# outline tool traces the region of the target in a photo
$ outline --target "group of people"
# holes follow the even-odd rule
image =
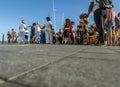
[[[12,35],[9,30],[7,34],[8,42],[9,43],[13,42],[11,43],[17,43],[17,35],[15,31],[14,30],[13,28],[12,31]]]
[[[10,38],[12,38],[12,42],[14,43],[19,42],[17,43],[25,44],[29,43],[28,40],[28,35],[29,35],[28,31],[28,27],[31,27],[30,39],[30,43],[34,43],[38,44],[40,43],[53,44],[59,43],[60,44],[82,44],[80,45],[87,44],[92,44],[104,46],[116,46],[120,45],[120,13],[119,13],[116,15],[115,11],[113,9],[114,7],[111,0],[90,0],[90,5],[88,11],[88,13],[82,12],[79,17],[79,25],[78,25],[76,30],[72,30],[74,29],[74,22],[69,19],[70,18],[65,19],[65,22],[63,28],[58,31],[60,32],[55,32],[55,30],[53,28],[52,23],[50,19],[50,17],[46,17],[46,21],[43,27],[41,27],[39,22],[37,23],[33,23],[33,25],[27,27],[26,24],[25,20],[22,20],[21,24],[19,27],[19,31],[20,31],[17,36],[16,33],[13,28],[12,30],[12,36],[9,31],[8,34],[8,43],[10,43]],[[88,24],[89,16],[92,11],[94,14],[95,26],[89,26]]]
[[[119,43],[119,39],[120,35],[119,37],[120,29],[119,31],[120,27],[120,15],[119,13],[116,17],[116,14],[114,10],[113,11],[114,6],[112,2],[112,0],[90,0],[90,4],[88,12],[88,17],[92,11],[94,15],[94,19],[97,29],[98,29],[99,37],[99,42],[101,46],[105,46],[107,45],[111,46],[118,45]],[[119,20],[118,21],[118,22],[115,21]]]
[[[25,44],[32,43],[30,44],[34,43],[39,44],[39,43],[43,43],[50,44],[55,43],[53,35],[54,37],[55,35],[54,36],[55,32],[53,28],[52,27],[52,22],[51,22],[49,17],[46,17],[46,21],[43,27],[41,27],[39,22],[35,23],[32,24],[32,26],[28,26],[26,25],[26,21],[24,20],[21,21],[21,25],[19,27],[19,32],[17,35],[16,33],[13,28],[12,31],[12,35],[9,30],[7,34],[8,39],[8,43],[10,43],[12,38],[12,44],[13,43]],[[29,27],[31,28],[30,39],[30,43],[29,40],[29,29],[28,31]]]

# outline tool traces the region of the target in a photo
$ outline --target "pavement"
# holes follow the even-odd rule
[[[9,45],[5,44],[7,45],[0,45],[0,87],[120,87],[120,47],[110,47],[102,48],[98,46],[91,46],[71,45],[21,45]]]

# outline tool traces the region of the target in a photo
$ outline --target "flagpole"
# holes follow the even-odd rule
[[[55,33],[56,31],[56,12],[54,0],[53,1],[53,15],[54,27]]]
[[[64,13],[62,13],[62,28],[64,25]]]

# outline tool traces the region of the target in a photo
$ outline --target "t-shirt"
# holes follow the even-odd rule
[[[51,21],[47,21],[45,24],[45,28],[46,30],[50,30],[52,25],[52,22]]]
[[[41,32],[42,29],[41,29],[39,25],[36,25],[35,28],[35,32]]]
[[[115,15],[116,17],[115,11],[111,10],[109,14],[108,22],[109,21],[115,21]]]
[[[98,9],[99,9],[99,3],[95,1],[100,1],[98,0],[90,0],[90,2],[94,2],[93,12]]]
[[[26,24],[21,24],[19,27],[20,31],[25,31],[25,28],[27,28]]]
[[[25,31],[25,35],[28,35],[28,31],[29,33],[28,29],[26,30]]]

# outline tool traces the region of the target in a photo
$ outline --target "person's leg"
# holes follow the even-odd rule
[[[25,32],[23,30],[22,33],[22,35],[23,45],[26,41],[25,36]]]
[[[110,46],[114,45],[113,44],[113,38],[111,37],[113,37],[112,33],[112,29],[110,29]]]
[[[39,43],[42,43],[42,34],[43,33],[39,32]]]
[[[53,44],[53,37],[51,31],[49,31],[49,32],[50,44]]]
[[[83,38],[84,32],[82,31],[80,31],[80,44],[83,44]]]
[[[27,42],[27,35],[25,35],[25,45]]]
[[[108,42],[109,46],[112,46],[112,38],[113,40],[112,35],[112,31],[111,22],[108,22],[108,26],[107,24],[108,30]]]
[[[22,36],[24,36],[22,34],[24,33],[20,32],[20,44],[24,43],[23,42]]]
[[[26,35],[26,42],[28,45],[28,35]]]
[[[8,43],[10,43],[10,38],[8,38]]]
[[[115,30],[113,28],[112,32],[113,38],[113,46],[116,46],[117,44],[117,35],[115,34]]]
[[[38,43],[39,37],[38,31],[35,36],[36,36],[35,41],[35,43]]]
[[[59,37],[60,44],[62,44],[62,37]]]
[[[43,42],[45,45],[46,41],[46,36],[44,32],[43,34]]]
[[[49,35],[48,31],[45,32],[46,40],[46,44],[50,43],[49,42]]]
[[[104,44],[104,23],[105,19],[103,14],[102,13],[100,9],[96,10],[94,13],[94,17],[95,23],[99,33],[99,38],[100,44]],[[104,11],[103,10],[103,12],[104,12]]]

